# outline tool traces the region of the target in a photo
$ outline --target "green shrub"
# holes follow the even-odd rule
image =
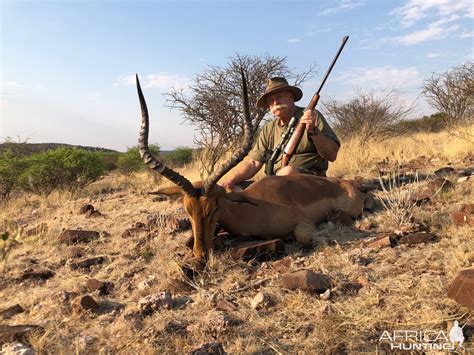
[[[106,169],[100,156],[97,152],[93,152],[77,148],[59,148],[57,149],[32,155],[24,159],[28,165],[20,177],[20,185],[27,191],[41,195],[49,195],[54,189],[65,189],[73,192],[84,187],[97,180],[104,174]]]
[[[143,161],[140,156],[138,146],[128,147],[126,152],[120,154],[117,161],[117,165],[118,169],[126,173],[130,173],[142,170],[146,167]],[[159,155],[160,149],[159,145],[153,144],[148,146],[152,154],[156,157]]]
[[[108,171],[110,171],[114,170],[118,168],[118,160],[120,156],[121,153],[117,152],[97,152],[100,158],[101,159],[105,169]]]
[[[193,158],[193,151],[191,148],[183,146],[184,147],[179,147],[165,156],[165,161],[171,165],[180,166],[187,164],[191,162]]]
[[[0,154],[0,199],[4,201],[7,200],[10,194],[14,189],[18,188],[18,181],[23,169],[25,164],[23,160],[13,154],[9,149]]]

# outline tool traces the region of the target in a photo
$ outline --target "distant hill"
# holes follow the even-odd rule
[[[4,143],[0,143],[0,154],[9,149],[16,155],[23,156],[30,155],[36,153],[52,150],[62,147],[67,147],[71,148],[74,147],[90,151],[117,152],[117,151],[109,149],[103,148],[86,146],[74,145],[59,143],[19,143],[8,142]]]

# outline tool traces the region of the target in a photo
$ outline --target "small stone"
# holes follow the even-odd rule
[[[242,259],[246,260],[254,258],[258,258],[260,260],[268,259],[272,257],[280,254],[285,251],[285,247],[283,241],[280,239],[274,239],[276,240],[264,241],[258,241],[242,242],[232,246],[232,256],[236,259]]]
[[[357,282],[363,287],[365,287],[369,286],[369,281],[365,275],[362,275],[357,278]]]
[[[80,215],[81,214],[85,214],[89,211],[94,211],[95,209],[93,205],[89,204],[86,204],[82,206],[81,207],[79,210]]]
[[[54,276],[54,272],[50,270],[42,270],[28,269],[24,271],[20,277],[21,280],[46,280]]]
[[[114,285],[113,283],[109,282],[100,281],[96,279],[88,279],[86,283],[86,287],[89,292],[93,292],[98,291],[100,295],[105,295],[109,293],[113,289]]]
[[[292,273],[283,274],[282,279],[282,283],[283,287],[292,290],[299,289],[310,292],[323,293],[328,289],[331,288],[332,283],[330,277],[321,273],[316,273],[310,270],[303,270]]]
[[[88,295],[78,297],[72,301],[71,307],[75,313],[80,313],[86,311],[96,312],[98,311],[100,307],[99,305],[92,296]]]
[[[431,233],[425,233],[421,232],[419,233],[415,233],[404,236],[399,240],[399,244],[406,244],[411,245],[428,242],[436,239],[436,235],[435,235]]]
[[[455,170],[455,169],[451,167],[446,167],[439,169],[434,172],[435,175],[439,177],[443,177],[452,174]]]
[[[138,237],[143,236],[147,237],[150,235],[150,231],[148,229],[144,228],[128,228],[130,229],[126,229],[122,234],[122,238],[134,237]]]
[[[85,213],[85,217],[88,218],[92,218],[103,217],[103,214],[97,210],[93,209],[95,210],[89,210]]]
[[[470,178],[470,176],[463,176],[457,179],[457,183],[462,183],[468,181]]]
[[[449,290],[448,291],[447,296],[453,299],[460,304],[474,310],[474,268],[470,268],[459,271],[457,275],[453,281]]]
[[[251,304],[251,308],[256,310],[266,308],[272,305],[273,304],[271,295],[270,294],[263,292],[259,292],[252,300],[250,304]]]
[[[221,343],[217,342],[211,342],[209,343],[204,343],[193,349],[187,354],[190,355],[220,355],[225,355],[227,354],[224,349]]]
[[[390,235],[383,235],[378,237],[374,240],[365,245],[369,248],[375,249],[387,247],[396,245],[396,235],[392,234],[388,234]]]
[[[15,342],[13,343],[7,343],[3,344],[0,354],[5,355],[34,355],[36,354],[34,350],[32,348],[25,344],[19,342]]]
[[[459,212],[453,212],[451,215],[454,224],[457,225],[465,225],[474,226],[474,214],[461,212],[457,211]]]
[[[96,231],[80,230],[64,230],[59,237],[59,241],[64,244],[89,243],[100,238],[100,233]]]
[[[169,292],[159,292],[159,293],[151,295],[141,298],[138,302],[138,307],[142,315],[150,315],[161,308],[170,309],[173,307],[173,303],[172,294]]]
[[[98,257],[86,258],[81,260],[75,261],[69,263],[69,267],[73,270],[82,269],[88,269],[92,266],[94,265],[98,265],[102,264],[108,260],[105,256],[96,256]]]
[[[0,318],[4,319],[8,319],[16,315],[24,312],[24,309],[18,304],[16,304],[0,311]]]
[[[221,299],[217,302],[216,307],[217,309],[223,311],[228,312],[232,312],[237,310],[238,309],[238,305],[235,304],[235,303],[228,300],[222,299]]]
[[[329,289],[328,288],[325,292],[320,295],[320,299],[325,300],[326,300],[326,301],[330,299],[331,295],[331,290]]]

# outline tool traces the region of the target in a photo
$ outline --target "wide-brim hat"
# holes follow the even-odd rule
[[[295,102],[300,100],[303,95],[302,91],[297,87],[289,85],[288,81],[282,77],[273,77],[268,80],[265,92],[257,101],[257,107],[264,108],[268,108],[266,100],[267,96],[275,93],[281,91],[290,91],[293,95]]]

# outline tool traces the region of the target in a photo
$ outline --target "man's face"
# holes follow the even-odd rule
[[[289,116],[293,113],[294,105],[294,99],[293,94],[289,91],[281,91],[273,94],[267,95],[266,100],[267,104],[270,111],[274,116],[278,118],[287,119],[292,118]]]

